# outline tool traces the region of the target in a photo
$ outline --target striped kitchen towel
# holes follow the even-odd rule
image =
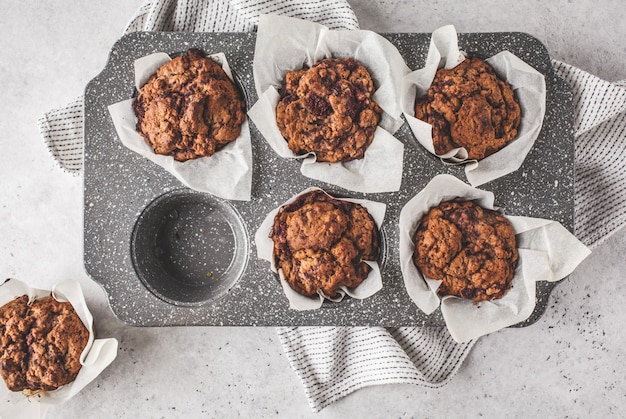
[[[277,331],[289,362],[301,380],[311,408],[317,411],[364,386],[392,383],[407,383],[433,388],[444,385],[454,376],[475,342],[456,343],[445,328],[317,327],[280,327]],[[576,107],[576,235],[589,248],[599,244],[626,222],[626,171],[620,163],[626,156],[626,82],[609,83],[568,65],[554,61],[554,68],[573,88]],[[255,29],[260,13],[274,13],[315,21],[333,29],[358,29],[358,22],[346,0],[324,0],[303,2],[251,0],[235,0],[220,2],[207,2],[199,0],[149,0],[144,3],[128,25],[126,32],[141,31],[250,31]],[[55,161],[66,171],[78,175],[82,170],[83,128],[83,100],[81,96],[70,104],[46,113],[38,122],[41,133]]]
[[[626,80],[610,83],[568,64],[553,60],[554,70],[571,86],[574,95],[575,133],[575,231],[577,238],[591,248],[600,244],[626,223],[626,171],[624,163],[626,162]]]

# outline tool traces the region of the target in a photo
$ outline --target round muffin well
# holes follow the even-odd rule
[[[218,299],[226,295],[241,277],[247,265],[249,244],[246,228],[240,215],[229,202],[209,195],[186,190],[174,190],[157,198],[148,205],[137,220],[131,238],[131,258],[135,269],[144,286],[160,299],[170,304],[178,306],[199,306]]]

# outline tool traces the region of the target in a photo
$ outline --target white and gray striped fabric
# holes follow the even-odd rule
[[[626,170],[624,164],[626,160],[626,80],[612,83],[600,79],[586,72],[565,63],[553,61],[555,70],[572,88],[574,94],[575,118],[575,169],[576,173],[575,188],[575,230],[577,238],[591,248],[600,244],[626,223]]]
[[[453,377],[476,341],[459,344],[453,340],[446,328],[411,327],[395,328],[369,327],[278,327],[278,335],[291,365],[302,382],[310,407],[316,412],[355,391],[366,386],[388,384],[412,384],[430,388],[442,387]]]
[[[42,117],[38,121],[39,130],[46,144],[49,151],[54,159],[65,171],[74,175],[78,175],[82,173],[83,161],[83,103],[84,103],[82,95],[64,106],[49,111]]]
[[[461,344],[454,341],[445,328],[421,328],[413,327],[388,329],[379,327],[350,328],[340,327],[284,327],[276,329],[291,365],[301,380],[311,408],[317,411],[364,386],[394,383],[407,383],[433,388],[445,385],[454,375],[473,346],[473,341]],[[620,163],[626,156],[626,82],[609,83],[568,65],[554,61],[554,66],[558,74],[570,84],[575,94],[576,178],[576,236],[590,248],[597,245],[626,223],[626,171]],[[256,29],[259,13],[274,13],[315,21],[334,29],[358,29],[358,21],[346,0],[311,0],[306,2],[251,0],[238,0],[207,2],[200,0],[150,0],[143,4],[125,31],[250,31]],[[78,175],[82,170],[83,130],[83,100],[81,96],[70,104],[46,113],[38,122],[42,136],[56,162],[66,171]]]

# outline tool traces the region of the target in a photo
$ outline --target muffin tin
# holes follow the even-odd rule
[[[444,322],[439,311],[427,316],[411,301],[405,289],[398,262],[398,218],[401,208],[437,174],[447,173],[466,180],[462,167],[445,165],[418,144],[406,123],[394,135],[405,144],[403,181],[399,192],[368,194],[356,193],[309,179],[300,174],[298,161],[279,158],[252,124],[253,172],[251,201],[228,201],[188,189],[160,167],[124,147],[118,139],[106,106],[134,96],[133,60],[156,51],[175,55],[195,47],[209,53],[224,52],[249,109],[257,99],[252,73],[255,33],[194,33],[138,32],[124,36],[114,46],[104,70],[88,84],[85,94],[84,213],[84,262],[87,273],[106,290],[112,311],[124,322],[137,326],[206,325],[298,326],[303,325],[380,326],[443,326]],[[366,300],[345,299],[339,303],[326,302],[319,310],[303,311],[292,310],[267,262],[257,258],[253,236],[267,213],[309,186],[317,186],[337,197],[364,198],[388,204],[385,221],[381,227],[382,253],[380,257],[384,288]],[[524,33],[459,33],[460,48],[484,59],[506,48],[545,75],[547,90],[546,114],[540,135],[521,169],[480,187],[494,192],[497,204],[506,214],[527,216],[557,220],[572,232],[574,220],[574,151],[572,94],[566,83],[555,75],[546,49],[538,40]],[[424,64],[430,40],[429,33],[394,33],[383,35],[398,48],[410,68],[415,69]],[[521,326],[532,324],[544,313],[554,283],[538,282],[535,312]]]

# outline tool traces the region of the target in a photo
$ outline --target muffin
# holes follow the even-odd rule
[[[245,104],[238,89],[219,64],[210,58],[203,56],[199,50],[191,49],[160,67],[157,71],[140,90],[132,105],[138,120],[136,129],[156,154],[172,156],[176,161],[181,161],[210,156],[238,137],[245,117]]]
[[[10,391],[50,391],[74,381],[81,367],[80,356],[89,341],[89,332],[69,302],[59,302],[51,296],[29,302],[28,295],[23,295],[0,307],[0,373]]]
[[[507,219],[496,211],[485,209],[470,201],[446,201],[432,208],[422,220],[414,236],[415,248],[413,260],[417,268],[428,278],[443,281],[438,289],[439,295],[451,295],[472,300],[476,302],[501,298],[509,288],[514,275],[518,259],[515,232]]]
[[[436,154],[441,155],[455,148],[463,147],[467,150],[469,159],[480,160],[496,152],[516,137],[521,118],[521,112],[519,104],[510,85],[498,77],[491,66],[479,58],[469,57],[452,69],[439,69],[430,87],[424,96],[417,98],[415,105],[415,117],[432,125],[433,146]]]
[[[378,256],[378,237],[377,226],[366,208],[358,204],[333,198],[322,191],[316,190],[301,195],[293,202],[282,207],[275,217],[270,234],[274,244],[273,255],[276,267],[283,272],[285,279],[296,292],[306,296],[312,296],[320,291],[327,297],[335,297],[340,286],[355,288],[367,277],[371,269],[365,261],[375,261]]]
[[[318,62],[311,67],[286,73],[276,110],[276,121],[282,136],[286,139],[289,149],[298,155],[314,152],[318,162],[343,162],[363,158],[366,150],[373,140],[376,128],[381,118],[382,110],[372,98],[375,90],[373,81],[367,69],[354,58],[328,58]]]

